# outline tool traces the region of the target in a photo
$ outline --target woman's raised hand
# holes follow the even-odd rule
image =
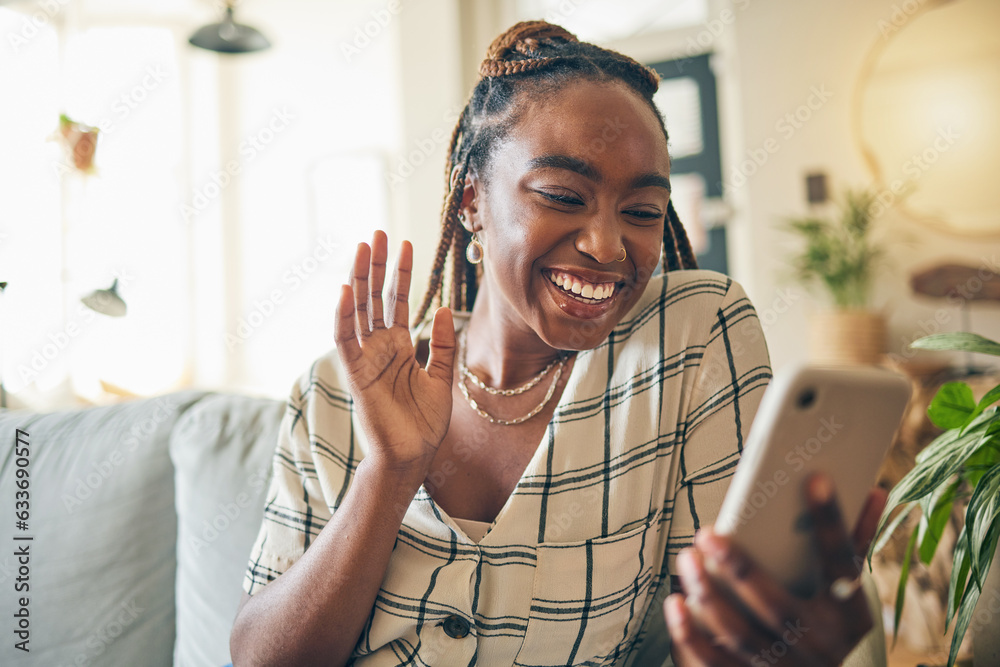
[[[828,476],[814,475],[806,484],[806,493],[815,539],[822,564],[824,587],[810,599],[795,598],[728,539],[706,528],[695,535],[694,546],[679,553],[677,562],[684,590],[668,597],[664,605],[675,663],[680,667],[834,666],[839,664],[874,625],[860,580],[862,565],[887,497],[883,490],[872,491],[853,536],[848,535]]]
[[[408,326],[409,315],[408,302],[412,265],[412,245],[403,241],[385,307],[382,296],[387,261],[387,238],[383,231],[376,231],[371,245],[359,243],[349,284],[342,286],[337,312],[336,342],[358,415],[371,447],[369,456],[395,470],[419,472],[426,471],[448,429],[452,410],[452,386],[456,339],[451,312],[446,308],[439,308],[434,316],[427,367],[422,369],[417,361]]]

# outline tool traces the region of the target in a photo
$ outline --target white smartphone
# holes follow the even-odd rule
[[[809,598],[815,591],[821,579],[820,559],[813,545],[803,487],[804,480],[813,472],[823,471],[832,477],[847,530],[853,532],[865,501],[876,480],[878,470],[902,418],[911,393],[910,382],[896,373],[872,367],[821,367],[800,365],[777,372],[766,390],[715,525],[715,531],[731,536],[755,561],[796,595]]]

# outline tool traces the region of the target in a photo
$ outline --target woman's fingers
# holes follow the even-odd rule
[[[683,595],[675,593],[669,596],[664,603],[664,611],[671,640],[671,652],[678,667],[740,667],[745,664],[713,644],[706,634],[697,627]]]
[[[820,558],[822,571],[827,584],[843,579],[854,580],[860,575],[862,559],[857,557],[843,520],[832,482],[828,476],[820,474],[814,474],[806,481],[806,496],[813,527],[813,534]]]
[[[761,568],[729,539],[714,532],[710,526],[697,531],[693,545],[704,555],[706,567],[711,574],[719,579],[739,600],[771,633],[779,635],[795,625],[799,615],[796,611],[797,603],[788,591]]]
[[[349,285],[342,285],[336,308],[336,326],[335,339],[337,347],[345,364],[351,363],[361,356],[361,350],[357,338],[355,326],[355,309],[353,303],[353,291]]]
[[[773,638],[751,622],[746,614],[713,581],[705,569],[703,555],[696,549],[681,550],[677,558],[677,566],[683,582],[686,606],[699,625],[715,638],[712,643],[748,660],[756,655],[764,654],[773,642]]]
[[[816,473],[806,481],[806,496],[813,525],[813,535],[819,555],[826,591],[820,591],[844,610],[842,616],[849,639],[858,640],[871,628],[872,622],[866,596],[862,590],[860,578],[864,561],[855,551],[843,520],[832,482],[828,476]]]
[[[359,336],[364,337],[370,334],[370,326],[368,314],[369,294],[369,275],[371,255],[371,248],[365,243],[359,243],[351,273],[350,281],[354,296],[354,307],[356,318],[356,330]]]
[[[413,254],[412,246],[408,241],[404,241],[401,245],[389,292],[389,308],[387,312],[386,325],[390,327],[400,327],[409,330],[409,314],[408,301],[411,279]]]
[[[456,347],[456,338],[451,311],[445,307],[441,307],[435,312],[432,326],[427,367],[427,372],[431,377],[451,383],[453,376],[453,370]]]
[[[376,230],[373,236],[371,248],[371,262],[369,282],[370,295],[369,304],[369,324],[372,330],[384,327],[384,317],[382,293],[387,263],[387,236],[382,230]]]

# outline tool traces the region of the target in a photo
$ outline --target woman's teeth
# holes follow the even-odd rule
[[[596,303],[609,299],[614,293],[614,282],[594,284],[583,281],[577,277],[561,273],[551,272],[548,276],[551,282],[563,290],[576,296],[582,301],[589,303]]]

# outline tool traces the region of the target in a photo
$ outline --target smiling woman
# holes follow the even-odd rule
[[[663,604],[679,564],[687,595],[670,598],[674,655],[682,665],[750,665],[781,640],[785,619],[824,620],[782,652],[789,664],[836,665],[872,622],[842,602],[821,595],[806,608],[782,593],[723,539],[703,530],[694,548],[695,533],[715,518],[771,370],[760,324],[740,285],[723,275],[697,269],[686,236],[670,202],[670,161],[664,124],[652,101],[658,77],[642,65],[620,54],[582,43],[556,25],[533,21],[515,25],[492,44],[450,144],[442,230],[431,280],[416,318],[415,344],[408,323],[412,246],[403,241],[384,302],[388,241],[382,232],[358,248],[349,284],[342,287],[337,310],[336,351],[321,357],[294,387],[279,440],[263,523],[246,572],[244,599],[230,639],[236,664],[495,665],[659,665],[671,661]],[[816,523],[844,532],[828,500],[816,504]],[[705,583],[703,552],[720,563],[718,584]],[[425,319],[435,299],[444,302],[444,277],[450,256],[449,305]],[[832,540],[826,552],[844,554],[843,543]],[[735,598],[717,592],[728,585]]]

